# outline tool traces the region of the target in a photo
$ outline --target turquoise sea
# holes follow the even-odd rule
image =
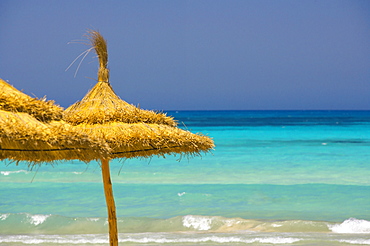
[[[116,160],[111,161],[111,173],[117,210],[120,244],[127,245],[370,245],[370,111],[171,111],[167,113],[179,121],[181,127],[194,132],[200,132],[213,138],[216,145],[215,150],[200,157],[189,158],[178,156],[170,156],[163,158]],[[30,169],[26,163],[0,162],[0,245],[108,245],[106,208],[99,164],[95,162],[86,163],[74,162],[51,163]]]

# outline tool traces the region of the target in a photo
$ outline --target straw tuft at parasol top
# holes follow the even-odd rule
[[[99,59],[98,82],[86,95],[81,101],[76,103],[65,110],[64,115],[64,119],[70,123],[76,125],[84,123],[89,124],[102,124],[110,122],[133,123],[141,122],[151,124],[163,124],[171,126],[176,126],[177,124],[172,117],[167,116],[163,113],[140,109],[120,99],[113,90],[109,82],[109,69],[107,68],[108,62],[107,44],[103,37],[97,31],[90,31],[89,36],[91,43],[95,50]]]

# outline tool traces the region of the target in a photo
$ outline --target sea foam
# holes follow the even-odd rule
[[[9,216],[9,214],[0,214],[0,220],[6,220]]]
[[[5,175],[3,176],[7,176],[11,174],[23,173],[27,173],[25,174],[29,173],[29,171],[23,170],[19,170],[17,171],[1,171],[0,174]]]
[[[84,235],[7,235],[0,237],[0,243],[21,243],[21,245],[26,244],[26,245],[31,244],[37,245],[38,244],[45,244],[49,245],[54,244],[58,245],[87,244],[104,244],[108,243],[107,235],[82,234]]]
[[[37,214],[35,215],[27,215],[27,217],[28,217],[31,224],[36,225],[36,226],[41,224],[45,222],[47,218],[51,216],[52,215],[45,215]]]
[[[354,218],[350,218],[339,224],[330,225],[328,226],[331,231],[335,233],[370,233],[370,221],[365,220],[361,220]]]
[[[164,244],[164,243],[168,244],[173,243],[173,244],[182,243],[204,243],[211,242],[220,244],[237,243],[244,243],[249,244],[258,243],[281,244],[289,244],[297,242],[302,239],[294,238],[273,237],[263,238],[256,238],[246,239],[241,237],[235,236],[231,237],[215,236],[204,236],[202,237],[194,237],[172,238],[164,238],[150,237],[136,238],[130,237],[120,240],[120,242],[143,243],[155,243]]]
[[[297,238],[285,237],[267,237],[265,238],[255,239],[255,242],[263,243],[274,244],[289,244],[297,242],[301,240],[302,239]]]
[[[261,238],[246,238],[235,236],[213,236],[211,235],[196,237],[189,235],[183,235],[179,237],[181,235],[158,235],[154,234],[148,235],[143,235],[139,234],[137,235],[126,236],[120,235],[119,238],[119,242],[124,243],[135,243],[146,244],[150,243],[163,244],[194,243],[204,243],[211,242],[220,244],[237,243],[253,244],[255,243],[290,244],[301,240],[300,239],[294,238],[275,237]],[[82,235],[7,235],[0,238],[0,243],[11,243],[34,244],[54,244],[58,245],[89,244],[104,244],[108,243],[108,239],[106,235],[98,234],[86,234]]]
[[[184,216],[182,222],[183,220],[183,226],[188,228],[192,228],[198,230],[209,230],[211,229],[212,219],[213,221],[212,217],[201,216],[187,215],[188,216]]]
[[[359,245],[370,245],[370,239],[366,240],[367,239],[353,239],[351,240],[339,240],[339,242],[344,243]]]

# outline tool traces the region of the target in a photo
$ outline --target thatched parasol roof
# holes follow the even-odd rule
[[[98,82],[86,95],[81,101],[74,104],[67,108],[64,113],[64,120],[74,125],[85,123],[86,124],[103,124],[111,122],[136,123],[141,122],[151,124],[164,124],[172,126],[176,126],[176,122],[172,118],[167,116],[163,113],[157,113],[153,111],[140,109],[122,100],[117,96],[108,82]]]
[[[45,122],[53,120],[61,120],[62,116],[63,109],[60,107],[54,104],[54,101],[46,101],[45,97],[44,99],[39,99],[31,97],[16,89],[5,81],[0,78],[0,110],[3,110],[13,112],[22,112],[27,113],[33,116],[38,120]]]
[[[99,159],[106,153],[108,149],[104,142],[94,139],[78,129],[63,121],[53,121],[49,123],[42,123],[32,116],[26,113],[17,113],[0,110],[0,160],[7,159],[17,161],[27,161],[32,163],[47,162],[52,162],[58,160],[71,160],[75,159],[87,162],[92,160]]]
[[[108,152],[108,147],[106,143],[100,139],[89,136],[84,132],[61,120],[62,116],[62,108],[54,104],[53,101],[47,101],[34,98],[27,95],[0,79],[0,160],[7,159],[18,161],[27,161],[32,163],[47,162],[52,162],[58,160],[68,160],[77,159],[87,162],[92,160],[99,159]]]
[[[91,91],[87,93],[83,99],[66,109],[64,113],[64,120],[71,124],[75,125],[90,136],[99,137],[105,139],[112,151],[109,158],[119,158],[123,157],[127,158],[139,156],[147,157],[153,155],[161,155],[171,153],[196,154],[209,151],[214,147],[213,141],[208,137],[199,134],[195,134],[175,127],[177,124],[172,117],[168,117],[163,113],[140,109],[124,101],[117,96],[113,90],[109,82],[109,69],[106,67],[108,62],[107,47],[106,42],[102,36],[97,31],[90,31],[91,42],[98,56],[100,65],[98,72],[98,82]]]
[[[83,123],[90,124],[102,124],[111,122],[134,123],[141,122],[151,124],[164,124],[172,126],[176,126],[177,124],[172,117],[168,117],[163,113],[140,109],[124,101],[117,96],[113,90],[109,82],[108,56],[106,40],[96,31],[90,31],[88,37],[99,58],[98,83],[93,88],[81,101],[76,103],[65,110],[64,115],[64,119],[70,123],[75,125]]]
[[[113,123],[89,125],[87,124],[82,124],[75,126],[85,133],[93,138],[104,139],[111,149],[109,156],[111,158],[121,158],[144,157],[148,157],[154,155],[175,154],[196,155],[201,152],[207,152],[214,146],[213,141],[208,137],[198,134],[194,134],[188,131],[166,125],[155,124],[137,123],[130,124],[113,122]]]

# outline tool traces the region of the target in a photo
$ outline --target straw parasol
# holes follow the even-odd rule
[[[33,98],[16,89],[0,78],[0,160],[8,159],[15,161],[26,161],[32,164],[44,162],[52,162],[58,160],[81,160],[86,162],[100,158],[108,152],[108,147],[105,142],[90,136],[69,124],[61,120],[63,110],[52,101],[47,101],[44,99],[39,99]]]
[[[108,213],[109,231],[110,245],[118,245],[118,238],[115,206],[112,189],[109,166],[109,160],[115,158],[148,157],[154,155],[162,156],[166,154],[198,155],[203,152],[208,152],[214,147],[214,143],[209,137],[183,130],[176,127],[177,124],[175,120],[163,113],[140,109],[124,101],[117,96],[110,85],[109,78],[108,59],[107,46],[106,42],[99,32],[95,31],[89,31],[89,37],[92,45],[96,52],[99,59],[98,82],[86,95],[81,101],[76,103],[65,110],[64,115],[64,120],[94,138],[104,139],[110,148],[109,156],[105,158],[101,158],[101,166]]]
[[[5,81],[0,78],[0,110],[15,112],[22,112],[30,114],[38,120],[45,122],[53,120],[60,120],[62,117],[63,109],[60,107],[54,104],[54,101],[47,101],[45,97],[41,99],[33,98],[16,89]]]

